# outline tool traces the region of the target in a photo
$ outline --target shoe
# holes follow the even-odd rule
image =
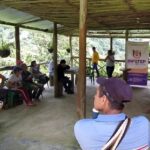
[[[69,90],[65,89],[65,92],[68,93],[68,91]]]
[[[37,102],[39,102],[42,101],[38,98],[34,100]]]
[[[32,103],[28,103],[30,104],[27,104],[27,106],[34,106],[36,105]]]

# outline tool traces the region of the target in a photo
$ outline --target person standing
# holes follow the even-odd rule
[[[123,80],[116,78],[111,78],[105,79],[107,78],[98,77],[97,81],[99,85],[97,88],[96,93],[94,97],[94,101],[93,118],[85,119],[80,120],[75,123],[74,130],[75,136],[82,150],[109,150],[111,149],[116,150],[134,150],[132,149],[141,150],[147,150],[150,146],[150,122],[146,117],[142,116],[138,116],[130,118],[123,112],[124,107],[124,103],[132,101],[132,88]]]
[[[52,59],[48,64],[49,75],[50,81],[50,86],[53,86],[54,84],[54,63]]]
[[[92,47],[93,53],[92,57],[93,71],[96,70],[97,76],[98,77],[99,77],[98,64],[99,59],[99,55],[98,52],[97,52],[95,47]]]
[[[115,67],[114,65],[115,61],[114,55],[116,54],[111,50],[108,50],[108,53],[105,59],[106,63],[106,70],[108,78],[111,78]]]

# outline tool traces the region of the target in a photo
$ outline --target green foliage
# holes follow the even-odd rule
[[[49,33],[45,33],[43,32],[24,29],[20,29],[20,41],[21,55],[21,59],[28,65],[30,65],[31,61],[36,60],[38,64],[39,63],[43,62],[47,62],[52,59],[53,53],[48,53],[48,48],[52,47],[53,34]],[[100,55],[100,58],[104,58],[107,54],[107,52],[110,48],[110,39],[108,38],[87,38],[87,47],[86,56],[90,58],[91,58],[92,54],[92,46],[95,46]],[[61,59],[66,59],[67,63],[70,64],[70,57],[71,55],[65,49],[70,48],[69,41],[69,37],[64,36],[62,35],[58,35],[58,43],[57,47],[58,55],[58,64]],[[3,38],[3,40],[6,44],[4,45],[7,45],[7,43],[11,43],[15,46],[15,32],[14,27],[1,25],[0,28],[0,42]],[[119,39],[115,38],[113,41],[113,49],[115,52],[115,58],[118,59],[124,59],[125,49],[125,40],[123,39]],[[11,55],[5,59],[1,58],[0,65],[0,67],[4,66],[15,65],[15,60],[16,54],[15,47],[11,47]],[[72,37],[72,52],[73,56],[79,56],[79,38],[77,37]],[[48,72],[47,70],[47,66],[45,65],[41,65],[41,68],[44,73]],[[74,62],[74,66],[78,66],[80,60],[76,59],[75,58]],[[116,69],[114,70],[118,71],[119,65],[116,65]],[[104,61],[101,65],[102,65],[106,64],[105,63]],[[102,75],[106,73],[101,72]]]
[[[7,58],[4,58],[0,57],[0,67],[4,66],[8,66],[15,65],[15,55],[14,44],[15,46],[14,41],[15,41],[14,34],[14,28],[10,26],[2,25],[0,27],[0,41],[1,41],[4,41],[4,45],[6,46],[1,46],[2,47],[8,48],[10,45],[11,53]],[[1,42],[0,42],[0,46],[1,44]]]
[[[8,43],[2,40],[1,42],[0,49],[1,50],[9,50],[11,45],[13,44],[9,43]]]

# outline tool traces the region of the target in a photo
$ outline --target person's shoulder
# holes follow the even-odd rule
[[[9,77],[9,79],[11,79],[15,77],[16,77],[14,73],[12,73]]]
[[[134,134],[134,136],[138,136],[136,137],[144,135],[143,140],[147,140],[150,135],[150,121],[144,116],[135,116],[137,117],[133,117],[131,121],[130,130],[129,129],[130,133],[130,134]]]
[[[91,124],[92,121],[93,123],[93,119],[82,119],[78,121],[75,123],[75,124],[74,128],[78,128],[87,127],[85,126]]]
[[[144,116],[140,115],[141,116],[136,116],[132,118],[133,120],[140,121],[149,122],[148,118]]]
[[[132,118],[132,121],[137,125],[143,124],[141,125],[143,126],[145,125],[148,126],[150,125],[150,122],[148,118],[144,116],[143,116],[139,115],[141,116],[136,116]]]
[[[61,68],[63,67],[59,64],[58,63],[57,68]]]
[[[67,64],[65,68],[67,69],[70,69],[70,66],[68,65]]]
[[[51,60],[50,62],[49,60],[49,64],[52,64],[55,63]]]
[[[86,136],[88,132],[92,127],[93,129],[92,125],[93,127],[92,121],[93,123],[93,119],[84,119],[77,121],[74,126],[74,132],[76,137],[80,137],[81,135],[85,135],[86,133]]]
[[[17,77],[13,74],[11,74],[8,79],[8,82],[13,82],[16,78]]]

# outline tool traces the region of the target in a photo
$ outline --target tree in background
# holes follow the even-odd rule
[[[32,60],[36,60],[38,63],[43,62],[47,62],[52,59],[52,57],[53,53],[49,53],[48,50],[48,44],[52,44],[53,35],[52,33],[48,33],[21,28],[20,31],[20,38],[21,58],[28,66]],[[91,49],[94,45],[96,47],[100,55],[100,58],[104,58],[106,56],[107,52],[110,48],[110,39],[108,38],[87,38],[87,57],[91,58]],[[58,35],[58,60],[62,59],[66,59],[66,60],[69,65],[70,61],[70,54],[65,49],[70,48],[69,43],[69,37],[61,35]],[[0,40],[3,39],[7,42],[10,42],[15,44],[15,31],[14,27],[10,26],[2,25],[0,27]],[[125,41],[124,39],[120,39],[114,38],[113,43],[113,51],[114,49],[116,55],[115,56],[116,59],[123,59],[124,61],[125,47]],[[11,48],[11,54],[9,57],[5,58],[0,58],[1,59],[0,63],[0,67],[4,66],[15,65],[15,59],[16,55],[15,48]],[[77,37],[72,37],[72,50],[73,56],[79,56],[79,38]],[[42,71],[47,72],[47,66],[42,65]],[[78,66],[78,61],[77,58],[74,62],[75,66]]]

